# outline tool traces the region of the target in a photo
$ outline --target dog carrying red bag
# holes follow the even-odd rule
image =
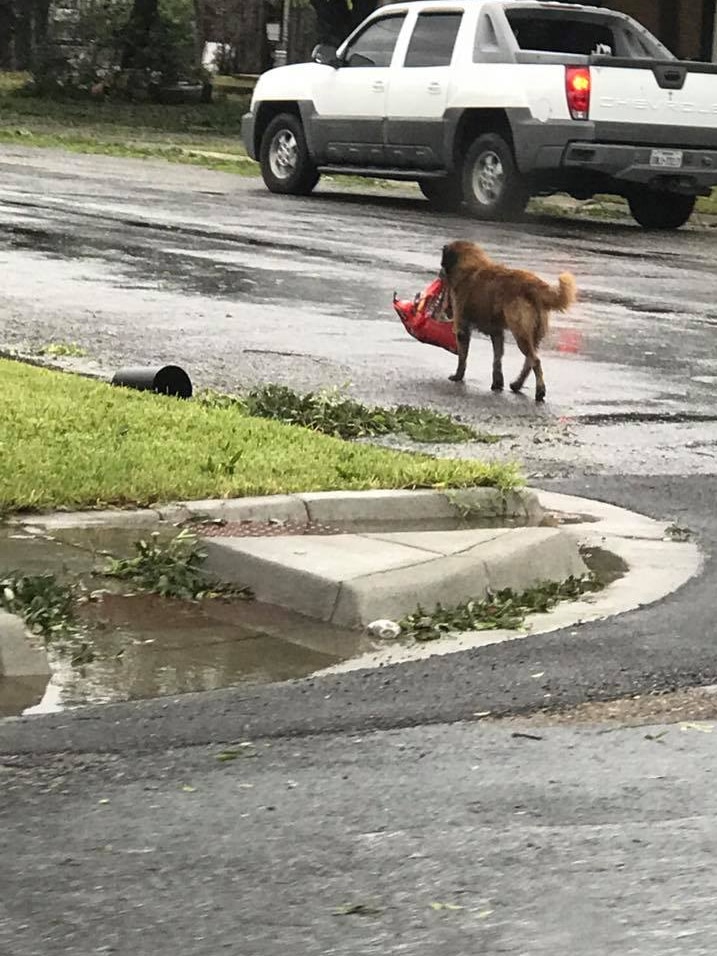
[[[446,291],[444,281],[438,278],[433,281],[412,300],[399,300],[394,292],[393,306],[408,333],[418,341],[436,346],[457,354],[457,342],[452,322],[445,317],[445,305]]]

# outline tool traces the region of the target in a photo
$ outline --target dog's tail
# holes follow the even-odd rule
[[[575,279],[573,275],[569,273],[565,273],[559,276],[557,287],[548,287],[543,298],[544,305],[549,309],[564,312],[577,300],[577,287]]]

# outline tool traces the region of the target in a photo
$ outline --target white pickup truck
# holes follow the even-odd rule
[[[505,219],[521,214],[530,196],[565,191],[580,199],[602,192],[624,195],[636,220],[646,228],[677,229],[689,219],[697,199],[717,184],[717,64],[678,61],[656,38],[630,17],[604,8],[534,0],[416,0],[379,7],[339,48],[316,47],[312,62],[273,69],[260,76],[241,132],[249,156],[259,160],[265,185],[275,193],[309,194],[323,172],[416,181],[436,208],[455,209],[464,204],[479,219]]]

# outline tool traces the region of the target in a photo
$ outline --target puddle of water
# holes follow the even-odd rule
[[[130,700],[221,688],[246,681],[257,682],[281,681],[306,676],[318,669],[352,656],[365,646],[362,635],[320,625],[292,613],[250,601],[186,603],[144,594],[128,596],[108,593],[83,606],[79,617],[87,627],[97,659],[90,665],[74,668],[65,656],[54,659],[53,685],[61,687],[61,702],[64,707],[92,702]]]
[[[33,677],[20,681],[0,680],[0,716],[26,711],[35,713],[92,703],[139,699],[221,688],[245,682],[272,682],[304,677],[372,649],[372,644],[364,634],[313,621],[293,612],[252,601],[210,600],[194,603],[171,600],[150,594],[122,594],[119,582],[101,576],[108,556],[128,556],[136,539],[149,536],[151,530],[94,528],[57,530],[50,535],[31,533],[20,528],[0,528],[0,573],[11,570],[27,574],[55,573],[61,581],[80,582],[93,597],[79,608],[78,615],[95,657],[91,663],[73,667],[70,654],[50,645],[49,655],[53,673],[50,681]],[[430,530],[441,531],[541,524],[553,526],[587,520],[582,515],[548,514],[540,521],[467,518],[423,520],[412,528],[399,521],[341,523],[340,527],[315,526],[315,533],[355,533]],[[591,548],[585,561],[609,583],[625,571],[612,554]],[[256,522],[225,526],[234,534],[276,533],[278,527]],[[175,536],[178,529],[172,526],[158,529],[161,541]],[[209,525],[206,532],[221,530]]]
[[[93,554],[74,548],[65,546],[60,542],[35,534],[27,534],[18,530],[0,529],[0,573],[15,571],[30,575],[54,573],[63,581],[75,575],[88,573],[93,570],[97,559]]]
[[[540,522],[540,526],[545,527],[557,527],[574,525],[588,523],[597,523],[600,519],[596,516],[577,513],[573,514],[565,512],[546,512]]]
[[[0,573],[11,570],[26,574],[54,573],[62,581],[80,581],[90,591],[100,591],[94,599],[80,606],[79,617],[96,658],[91,663],[78,667],[71,664],[71,654],[51,645],[48,651],[53,672],[51,679],[0,680],[0,717],[24,711],[37,713],[85,704],[136,699],[220,688],[244,682],[270,682],[302,677],[369,649],[371,644],[360,632],[348,631],[311,620],[289,611],[252,601],[208,601],[193,603],[170,600],[154,595],[117,593],[118,583],[100,576],[108,555],[125,556],[132,553],[132,543],[149,532],[125,529],[62,530],[48,537],[3,527],[0,531]],[[176,527],[161,530],[161,537],[168,538],[178,533]]]
[[[629,565],[618,555],[597,546],[581,547],[581,554],[589,570],[593,572],[602,583],[606,587],[615,582],[629,571]]]
[[[41,677],[8,678],[0,676],[0,718],[9,717],[22,713],[43,698],[48,684],[47,678]]]
[[[589,425],[650,424],[673,424],[712,423],[717,422],[717,415],[712,413],[686,412],[622,412],[576,415],[570,419],[571,424]]]

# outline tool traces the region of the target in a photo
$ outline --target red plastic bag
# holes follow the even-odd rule
[[[446,291],[442,280],[437,278],[412,300],[398,300],[398,296],[394,293],[393,306],[409,334],[419,341],[446,349],[457,355],[457,345],[454,328],[452,322],[438,316],[445,316],[445,303]]]

